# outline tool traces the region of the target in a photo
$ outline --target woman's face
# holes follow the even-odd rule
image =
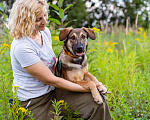
[[[43,31],[44,30],[47,23],[48,17],[47,11],[46,7],[44,7],[40,15],[38,16],[37,17],[35,23],[35,29],[38,31]]]

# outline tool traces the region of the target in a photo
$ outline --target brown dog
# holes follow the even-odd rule
[[[60,31],[59,37],[60,41],[64,41],[64,44],[63,49],[60,54],[58,58],[58,63],[57,63],[55,72],[57,76],[59,76],[65,79],[80,85],[86,89],[90,89],[92,94],[95,101],[99,104],[102,102],[102,99],[99,92],[100,91],[105,94],[106,92],[107,94],[107,89],[101,84],[97,89],[96,84],[100,82],[93,76],[88,72],[88,63],[86,54],[87,42],[88,37],[89,37],[93,40],[97,39],[96,38],[94,31],[92,29],[81,27],[83,28],[72,29],[74,28],[65,28]]]

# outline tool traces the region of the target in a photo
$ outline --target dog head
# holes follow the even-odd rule
[[[93,30],[94,29],[87,28],[81,27],[83,28],[75,28],[77,29],[69,28],[65,28],[60,31],[59,37],[60,41],[64,41],[64,45],[65,49],[71,53],[72,55],[77,56],[81,56],[85,54],[87,45],[87,40],[89,36],[92,40],[95,40],[96,38],[95,34]]]

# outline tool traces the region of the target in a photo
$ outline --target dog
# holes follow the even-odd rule
[[[81,28],[75,28],[77,29],[69,28],[64,28],[60,31],[59,38],[60,41],[64,41],[63,49],[59,55],[58,58],[58,60],[55,71],[55,75],[80,85],[86,89],[90,89],[90,90],[95,101],[99,104],[103,101],[101,95],[99,94],[106,94],[107,92],[107,90],[105,86],[96,79],[96,77],[95,77],[88,72],[88,62],[86,54],[87,46],[87,40],[89,36],[92,40],[96,40],[96,36],[93,30],[93,29],[83,27]],[[98,87],[96,87],[97,82],[98,83],[102,84]]]

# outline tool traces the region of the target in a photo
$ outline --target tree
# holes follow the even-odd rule
[[[91,1],[93,0],[88,0],[88,2],[92,2],[92,3],[90,8],[92,8],[91,13],[91,18],[90,23],[94,23],[94,21],[96,21],[98,26],[99,26],[99,21],[102,20],[104,24],[105,24],[107,20],[108,24],[115,24],[115,23],[117,20],[119,25],[120,24],[126,25],[126,19],[129,19],[131,24],[135,24],[136,17],[139,12],[141,12],[141,14],[139,14],[138,23],[140,25],[146,27],[148,27],[148,25],[147,25],[149,21],[148,20],[148,12],[145,8],[147,7],[148,3],[148,1],[144,0],[122,0],[121,2],[117,0],[100,0],[96,3],[93,2]],[[99,4],[98,6],[96,5]]]
[[[86,9],[85,2],[86,1],[78,0],[65,0],[63,5],[62,8],[64,8],[68,6],[69,4],[73,4],[74,6],[70,8],[68,8],[70,9],[66,11],[67,13],[65,14],[69,15],[67,17],[67,21],[70,21],[75,19],[78,21],[74,21],[67,25],[70,26],[71,26],[75,28],[80,27],[84,24],[85,20],[88,19],[88,15],[89,15]],[[53,12],[53,8],[52,7],[48,8],[50,9],[50,16],[53,18],[57,18],[58,20],[58,16],[55,15],[57,14]],[[48,0],[48,2],[53,3],[53,0]]]

